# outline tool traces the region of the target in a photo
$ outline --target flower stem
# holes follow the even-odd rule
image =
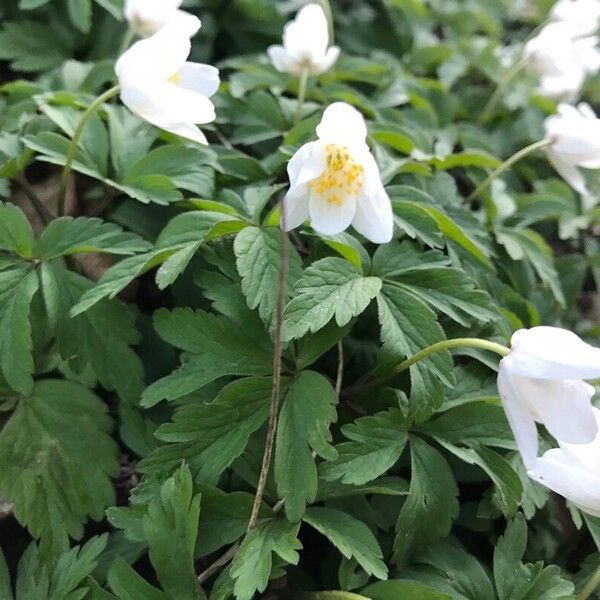
[[[512,80],[527,64],[527,60],[523,57],[510,67],[506,71],[500,79],[494,92],[488,101],[481,114],[477,122],[482,125],[490,118],[498,103],[503,92],[507,86]]]
[[[100,96],[85,110],[76,127],[67,151],[67,156],[61,180],[58,196],[58,207],[57,212],[58,216],[64,215],[66,191],[73,164],[77,153],[78,145],[86,123],[105,102],[118,94],[121,87],[117,85],[109,89]]]
[[[466,199],[466,202],[470,202],[482,193],[492,182],[492,181],[509,168],[523,158],[536,151],[552,143],[552,140],[545,138],[544,139],[529,145],[514,154],[506,160],[481,183],[477,187]]]
[[[306,96],[309,73],[308,69],[304,69],[299,77],[298,91],[297,102],[297,106],[295,118],[294,123],[296,124],[300,122],[302,116],[303,108]]]
[[[277,301],[275,325],[275,333],[273,363],[273,373],[271,399],[266,441],[260,473],[251,513],[247,528],[247,533],[255,528],[258,518],[270,467],[273,448],[276,436],[281,388],[283,318],[286,296],[287,266],[288,262],[287,249],[288,239],[285,230],[285,210],[281,210],[281,215],[279,260],[280,264],[277,291]]]
[[[448,349],[462,347],[476,348],[491,351],[501,356],[506,356],[510,351],[510,349],[500,344],[479,338],[455,338],[435,343],[400,363],[387,375],[352,387],[345,390],[344,395],[348,395],[358,390],[364,390],[381,385],[386,381],[408,369],[413,365],[435,353]]]
[[[576,600],[587,600],[600,584],[600,566],[599,566],[576,597]]]
[[[335,37],[333,21],[333,16],[329,0],[320,0],[320,4],[326,17],[328,25],[329,41],[329,45],[334,45],[334,37]]]

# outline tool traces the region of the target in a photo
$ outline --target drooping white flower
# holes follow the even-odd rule
[[[326,235],[334,235],[343,231],[350,225],[368,239],[376,243],[385,243],[391,240],[393,232],[393,219],[391,203],[382,183],[377,165],[366,143],[367,129],[362,115],[350,105],[337,101],[326,109],[316,131],[319,140],[303,145],[289,161],[288,168],[290,188],[284,200],[285,228],[289,230],[298,226],[310,217],[311,224],[316,231]]]
[[[565,22],[570,22],[580,35],[589,35],[596,32],[600,24],[600,0],[559,0],[552,8],[549,16],[552,21]]]
[[[600,377],[600,349],[590,346],[569,330],[551,327],[536,327],[517,331],[512,337],[510,353],[501,360],[498,377],[498,388],[507,417],[525,466],[529,469],[534,468],[538,447],[538,440],[535,422],[542,423],[553,436],[562,443],[581,444],[591,443],[598,431],[590,400],[594,394],[594,388],[583,380]]]
[[[536,460],[533,467],[528,471],[528,476],[571,501],[584,512],[600,518],[600,434],[597,434],[591,442],[586,444],[571,444],[563,442],[559,442],[559,448],[549,450]],[[600,409],[592,407],[593,417],[596,428],[600,428]]]
[[[209,99],[219,88],[219,71],[215,67],[186,61],[191,49],[191,42],[183,29],[171,23],[149,38],[137,42],[118,59],[115,69],[121,87],[120,98],[130,110],[149,122],[160,128],[200,143],[207,144],[206,138],[196,125],[212,122],[215,118],[215,108]]]
[[[149,37],[167,25],[176,25],[183,34],[192,37],[199,30],[201,23],[197,17],[179,9],[183,0],[126,0],[124,14],[132,30],[141,37]]]
[[[576,98],[587,76],[597,72],[600,68],[600,51],[597,46],[597,40],[595,36],[582,36],[572,22],[562,21],[551,23],[545,26],[536,37],[532,38],[525,46],[523,55],[528,65],[539,77],[538,93],[543,96],[554,99],[565,100],[572,100]]]
[[[276,69],[296,75],[306,72],[311,75],[317,75],[323,73],[333,66],[339,55],[340,49],[336,46],[329,47],[329,36],[327,20],[322,8],[315,4],[309,4],[301,9],[294,20],[286,24],[283,35],[283,45],[272,45],[267,50],[269,57]]]
[[[600,121],[589,105],[581,103],[576,107],[565,104],[559,105],[557,114],[548,117],[545,122],[546,139],[551,142],[546,150],[549,160],[557,171],[585,200],[591,197],[586,185],[585,178],[578,168],[595,169],[600,168]]]

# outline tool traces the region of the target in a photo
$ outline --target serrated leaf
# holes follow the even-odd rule
[[[340,258],[329,257],[318,261],[307,268],[294,287],[294,296],[285,309],[283,338],[287,341],[300,338],[309,332],[315,332],[322,328],[334,317],[338,326],[342,327],[365,310],[368,305],[381,289],[381,280],[376,277],[364,277],[348,262]]]
[[[281,235],[277,229],[273,228],[264,229],[256,227],[248,227],[237,235],[234,244],[234,251],[237,258],[237,268],[242,280],[242,290],[246,298],[249,308],[254,309],[258,308],[261,319],[270,329],[274,326],[280,265],[279,251]],[[292,295],[292,287],[302,273],[302,265],[299,255],[294,247],[285,235],[287,246],[287,271],[285,296],[287,301]]]
[[[142,362],[131,347],[139,341],[139,333],[135,326],[135,314],[118,300],[102,300],[85,313],[72,317],[70,313],[71,308],[82,294],[94,289],[92,282],[74,272],[69,271],[56,262],[49,262],[42,265],[42,284],[45,306],[57,343],[57,348],[60,355],[76,373],[83,373],[90,368],[104,388],[110,391],[115,391],[125,400],[134,403],[138,401],[144,385]]]
[[[388,573],[386,565],[382,560],[383,555],[376,539],[371,530],[361,521],[344,512],[332,508],[318,507],[309,507],[304,515],[303,520],[328,538],[331,543],[348,559],[354,558],[367,573],[381,579],[386,579]]]
[[[200,590],[194,567],[194,555],[200,510],[201,495],[193,495],[192,478],[188,466],[183,466],[161,486],[160,495],[151,502],[143,519],[143,530],[149,546],[149,557],[164,591],[178,600],[198,600]]]
[[[253,377],[234,381],[223,388],[212,403],[198,406],[192,405],[184,406],[175,413],[172,423],[163,424],[156,430],[156,436],[167,444],[158,448],[138,464],[139,470],[149,473],[157,473],[172,469],[185,460],[192,471],[195,480],[211,484],[215,484],[219,476],[244,450],[251,434],[262,426],[268,416],[272,383],[271,378],[261,377]]]
[[[20,208],[12,204],[4,203],[0,203],[0,250],[4,250],[18,255],[23,258],[30,258],[34,256],[34,251],[35,241],[31,225]]]
[[[0,433],[0,460],[4,466],[0,473],[0,487],[5,497],[13,504],[15,517],[27,527],[33,536],[41,538],[42,550],[47,555],[67,549],[69,537],[80,538],[83,533],[83,525],[89,516],[97,520],[103,518],[105,507],[114,503],[114,492],[110,479],[119,473],[118,447],[109,435],[112,423],[105,406],[93,393],[76,383],[56,380],[41,380],[36,383],[30,396],[21,401]]]
[[[62,256],[88,252],[104,252],[120,255],[128,255],[149,250],[150,244],[135,234],[123,231],[119,226],[94,218],[80,217],[76,218],[68,217],[63,217],[54,220],[48,225],[39,238],[38,245],[39,256],[46,261]]]
[[[68,0],[67,5],[69,16],[72,22],[78,29],[84,33],[88,33],[91,27],[92,13],[92,9],[91,0]]]
[[[374,583],[363,590],[371,600],[399,600],[400,598],[409,600],[453,600],[450,596],[424,584],[415,582],[398,580],[392,580]]]
[[[381,338],[383,342],[383,350],[388,361],[398,362],[445,338],[443,331],[437,322],[434,313],[418,298],[410,292],[384,283],[381,293],[377,296],[379,321],[381,325]],[[419,421],[425,420],[442,402],[442,383],[449,386],[453,385],[452,360],[448,351],[441,351],[410,367],[411,382],[410,403],[410,416]]]
[[[36,273],[29,268],[24,266],[0,272],[0,367],[6,381],[14,390],[26,395],[30,393],[33,386],[33,379],[34,363],[32,353],[33,342],[31,336],[31,327],[29,315],[32,299],[39,286],[39,281]]]
[[[119,557],[114,563],[109,572],[107,577],[110,587],[120,600],[170,600],[169,596],[151,585],[135,572],[131,566]]]
[[[458,490],[452,471],[443,456],[435,449],[419,438],[411,437],[411,480],[409,493],[398,518],[394,543],[394,559],[399,566],[406,564],[413,552],[431,542],[448,535],[453,521],[458,515]]]
[[[406,424],[399,409],[390,409],[389,411],[370,416],[363,417],[351,424],[345,425],[342,429],[345,436],[352,441],[339,443],[335,448],[339,454],[336,459],[322,463],[319,468],[319,475],[327,481],[339,480],[346,484],[362,485],[377,478],[394,465],[401,455],[407,440]]]
[[[336,452],[331,446],[330,424],[337,420],[336,408],[337,397],[330,383],[321,375],[312,371],[303,371],[292,381],[282,405],[277,432],[274,466],[274,474],[279,496],[284,498],[286,515],[292,523],[301,519],[307,505],[315,500],[317,492],[317,468],[311,450],[323,458],[335,458]]]
[[[299,525],[295,525],[283,520],[270,520],[253,529],[243,540],[233,560],[231,568],[231,575],[235,581],[234,592],[237,600],[252,600],[256,591],[263,592],[267,586],[273,563],[273,555],[276,555],[289,564],[297,564],[299,557],[297,551],[302,547],[297,537]]]

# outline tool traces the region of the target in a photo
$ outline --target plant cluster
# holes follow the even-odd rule
[[[599,0],[215,0],[3,0],[0,9],[0,540],[0,600],[253,600],[559,600],[592,598],[600,578],[600,419],[594,382],[600,379],[600,177],[600,122],[591,107],[600,103]]]

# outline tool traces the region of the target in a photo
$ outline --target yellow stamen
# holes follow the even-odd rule
[[[171,83],[178,85],[181,83],[182,77],[180,72],[179,71],[175,73],[167,80]]]
[[[309,184],[313,192],[321,196],[329,203],[341,206],[347,197],[356,196],[361,192],[364,182],[364,167],[353,160],[347,147],[329,143],[325,148],[325,155],[326,169],[321,175]]]

